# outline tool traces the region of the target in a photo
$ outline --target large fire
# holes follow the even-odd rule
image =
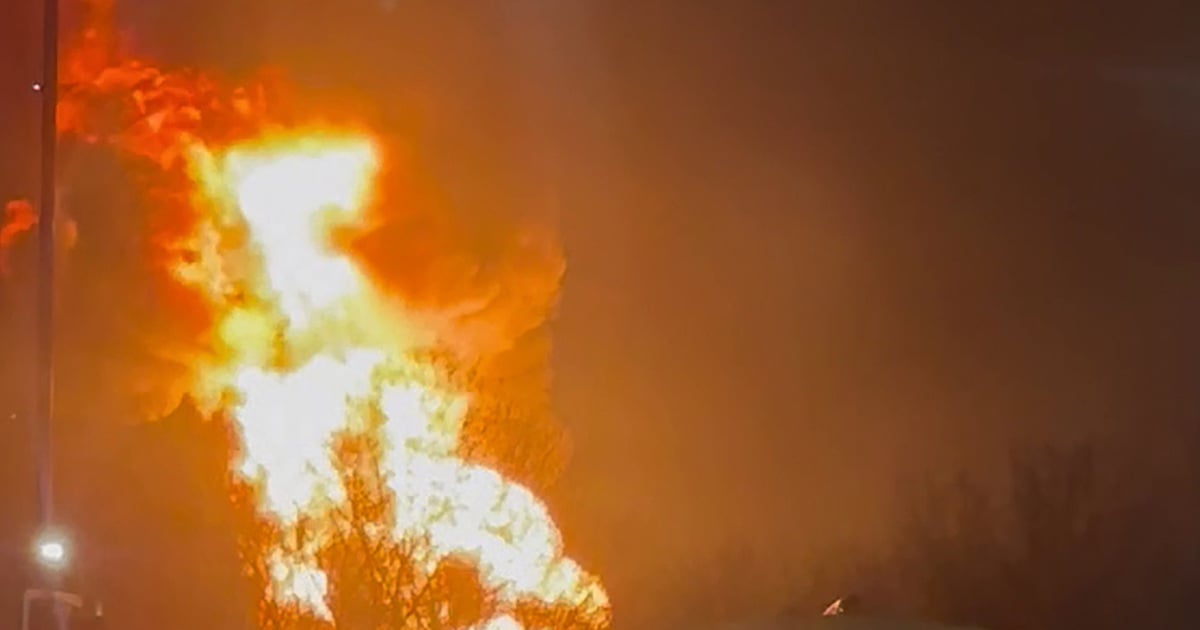
[[[344,543],[347,526],[385,549],[402,549],[415,577],[428,580],[452,563],[466,564],[485,600],[468,625],[496,628],[554,625],[528,610],[571,609],[575,624],[607,626],[609,602],[600,582],[565,555],[560,532],[535,492],[470,454],[464,444],[464,426],[480,393],[472,390],[470,379],[455,378],[455,352],[444,351],[451,341],[367,268],[346,237],[367,228],[371,214],[378,210],[380,177],[388,157],[385,141],[360,128],[276,124],[255,90],[222,91],[201,75],[169,74],[130,59],[115,59],[104,31],[94,22],[64,65],[66,89],[59,127],[85,141],[105,142],[145,159],[161,174],[163,216],[188,218],[185,225],[172,225],[156,240],[167,253],[158,260],[180,284],[196,291],[210,312],[212,347],[192,365],[189,391],[209,415],[230,421],[236,441],[231,470],[250,498],[266,533],[247,562],[262,566],[265,608],[293,610],[306,617],[338,625],[339,579],[328,570],[330,549]],[[91,117],[97,103],[119,101],[128,121],[116,131],[101,131]],[[359,518],[364,499],[379,513]],[[29,226],[30,218],[22,214],[11,234]],[[446,618],[449,602],[431,614]],[[404,584],[389,599],[405,598]]]
[[[429,343],[402,321],[348,253],[338,251],[328,236],[334,227],[351,225],[368,204],[379,155],[370,138],[300,130],[256,139],[194,159],[201,188],[214,205],[218,225],[237,237],[235,264],[228,255],[179,269],[182,276],[201,281],[219,314],[220,361],[199,372],[199,389],[213,405],[226,405],[242,442],[236,472],[260,490],[260,510],[288,531],[305,521],[309,538],[298,548],[284,543],[271,551],[272,594],[328,618],[326,579],[314,561],[325,542],[321,524],[327,512],[346,502],[335,445],[340,438],[368,435],[379,444],[378,471],[394,503],[390,537],[423,541],[428,571],[447,557],[469,558],[478,569],[483,586],[510,605],[530,599],[552,605],[606,607],[605,595],[597,582],[563,554],[561,538],[544,506],[530,491],[489,469],[458,458],[459,436],[471,393],[446,388],[433,365],[423,365],[415,352]]]

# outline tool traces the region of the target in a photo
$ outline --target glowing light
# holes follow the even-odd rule
[[[35,547],[35,555],[38,562],[43,566],[50,569],[60,569],[66,566],[68,562],[68,554],[67,543],[64,537],[56,533],[44,533],[37,541]]]

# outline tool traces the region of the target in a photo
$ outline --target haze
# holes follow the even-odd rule
[[[1087,439],[1143,464],[1147,478],[1170,477],[1197,439],[1200,299],[1194,174],[1200,165],[1200,52],[1195,21],[1142,8],[1111,16],[1038,2],[936,11],[880,2],[394,2],[315,2],[125,2],[120,16],[140,51],[171,62],[244,73],[268,62],[296,78],[308,99],[360,106],[409,139],[448,202],[484,217],[534,218],[556,224],[568,264],[553,334],[554,402],[573,442],[569,467],[548,498],[575,556],[602,576],[614,599],[620,627],[647,627],[675,618],[706,581],[744,562],[748,601],[781,606],[786,586],[831,549],[874,542],[893,533],[903,492],[927,479],[968,471],[991,475],[1015,444]],[[133,547],[104,552],[140,589],[200,610],[205,595],[185,595],[189,579],[214,589],[233,573],[204,574],[204,556],[233,548],[212,505],[222,501],[221,461],[200,461],[180,439],[134,437],[152,429],[78,400],[88,418],[60,418],[59,483],[64,513],[92,514]],[[34,503],[26,424],[32,316],[28,277],[4,288],[0,350],[0,501],[4,506],[0,589],[19,594]],[[37,8],[24,3],[0,24],[0,139],[0,199],[32,197],[36,189]],[[108,239],[114,266],[126,265],[120,221],[80,224],[80,239]],[[87,334],[101,335],[98,322],[151,315],[145,303],[126,316],[68,313]],[[177,548],[195,578],[156,572],[151,558]],[[123,485],[141,496],[112,503],[95,488]],[[207,609],[183,627],[215,627],[225,613]],[[130,446],[145,438],[168,444],[156,453]],[[104,190],[103,176],[81,173],[95,190]]]

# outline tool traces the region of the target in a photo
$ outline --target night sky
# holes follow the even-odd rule
[[[794,569],[829,546],[887,535],[900,490],[923,478],[994,466],[1015,443],[1092,438],[1133,458],[1151,451],[1146,476],[1169,475],[1180,445],[1199,440],[1200,202],[1200,21],[1185,2],[1080,8],[1073,3],[542,0],[470,3],[398,2],[387,12],[376,2],[127,1],[121,15],[138,48],[160,59],[242,73],[267,61],[289,71],[313,99],[323,94],[369,102],[409,135],[455,204],[503,214],[549,216],[557,224],[569,261],[554,333],[554,397],[573,442],[572,464],[550,499],[574,553],[606,579],[621,618],[643,623],[729,554],[757,554]],[[26,405],[30,303],[9,286],[0,302],[0,493],[3,584],[17,584],[32,503],[26,428],[7,419]],[[28,90],[37,65],[36,9],[22,1],[0,21],[0,200],[36,191],[36,96]],[[90,420],[86,455],[68,455],[64,480],[106,475],[106,469],[69,470],[111,460],[137,423]],[[185,521],[222,496],[212,488],[164,508]],[[104,228],[81,225],[80,239],[106,239]],[[112,509],[111,522],[136,522],[139,514]],[[155,533],[169,544],[172,524]]]

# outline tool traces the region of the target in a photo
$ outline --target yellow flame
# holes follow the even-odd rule
[[[267,556],[272,596],[279,602],[300,604],[313,614],[334,622],[328,600],[328,578],[312,559],[325,542],[319,524],[346,499],[332,446],[339,436],[369,434],[380,444],[380,475],[394,499],[394,538],[426,540],[430,546],[429,571],[438,560],[454,555],[474,562],[483,583],[510,607],[520,600],[608,609],[608,598],[597,580],[564,555],[561,537],[543,503],[528,489],[483,466],[464,461],[456,455],[470,392],[449,391],[411,352],[423,342],[411,326],[397,321],[385,298],[349,256],[329,243],[330,228],[354,223],[368,204],[380,158],[370,139],[354,134],[339,136],[313,132],[258,140],[215,156],[198,154],[192,163],[206,203],[215,207],[213,225],[240,226],[242,236],[204,250],[220,259],[202,261],[180,275],[210,291],[221,311],[216,334],[224,349],[221,361],[202,371],[196,392],[211,401],[226,401],[241,444],[235,472],[258,489],[259,512],[286,528],[302,521],[319,525],[299,549],[280,542]],[[484,627],[509,630],[520,624],[502,608]],[[369,409],[381,422],[365,422]]]

